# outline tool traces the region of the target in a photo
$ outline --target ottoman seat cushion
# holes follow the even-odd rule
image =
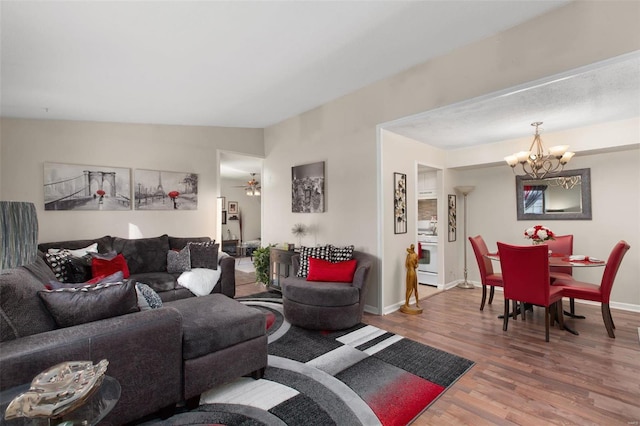
[[[167,303],[164,306],[178,310],[183,317],[183,359],[186,360],[200,357],[264,335],[266,331],[266,317],[260,310],[250,307],[219,293],[205,296],[179,300]]]
[[[330,307],[339,307],[352,305],[359,302],[360,294],[359,289],[350,285],[344,283],[324,282],[317,282],[309,283],[303,278],[288,280],[286,286],[283,286],[283,296],[289,300],[308,305]]]

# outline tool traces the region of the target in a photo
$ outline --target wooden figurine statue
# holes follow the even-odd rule
[[[405,304],[400,309],[401,312],[409,314],[420,314],[424,311],[419,306],[418,283],[416,270],[418,266],[418,256],[415,250],[414,244],[410,244],[412,245],[406,249],[407,255],[405,263],[405,267],[407,268],[406,279],[406,297]],[[415,301],[416,299],[415,307],[409,306],[410,299],[412,294],[415,294]]]

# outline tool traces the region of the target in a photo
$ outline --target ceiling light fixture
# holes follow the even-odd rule
[[[261,194],[259,182],[255,179],[255,173],[251,173],[251,179],[247,182],[247,186],[245,188],[245,192],[247,196],[260,196]]]
[[[566,151],[569,147],[565,145],[550,147],[548,156],[544,154],[544,148],[539,133],[539,126],[543,124],[542,122],[534,122],[531,125],[536,127],[534,139],[531,144],[528,151],[522,151],[504,158],[508,165],[512,168],[515,174],[515,168],[518,163],[521,165],[524,173],[534,179],[544,179],[547,175],[561,172],[574,155],[574,153]]]

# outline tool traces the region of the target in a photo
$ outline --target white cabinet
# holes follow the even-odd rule
[[[429,171],[427,172],[420,172],[418,175],[418,192],[419,198],[433,197],[437,196],[437,171]]]

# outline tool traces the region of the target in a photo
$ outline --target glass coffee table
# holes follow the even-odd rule
[[[22,393],[26,392],[29,388],[31,384],[25,384],[0,392],[0,425],[30,425],[39,426],[44,425],[48,426],[53,425],[69,426],[88,425],[96,425],[110,412],[119,400],[121,389],[119,382],[111,376],[105,375],[102,383],[99,389],[92,395],[87,400],[83,405],[61,417],[53,419],[43,418],[18,418],[10,420],[5,420],[4,415],[6,408],[13,399]]]

